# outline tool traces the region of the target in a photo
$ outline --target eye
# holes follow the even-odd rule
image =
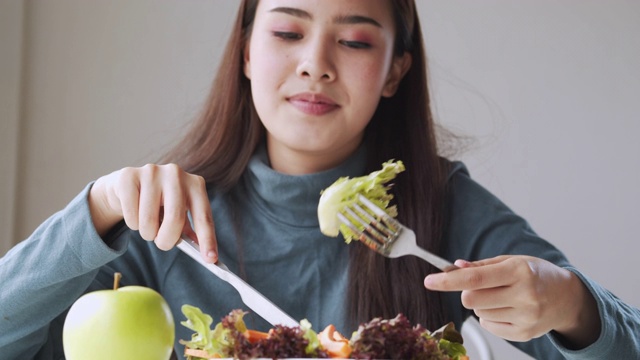
[[[302,38],[302,35],[297,33],[291,32],[274,31],[273,34],[276,37],[285,40],[298,40]]]
[[[371,44],[363,42],[358,41],[354,41],[340,40],[339,43],[353,49],[369,49],[371,48]]]

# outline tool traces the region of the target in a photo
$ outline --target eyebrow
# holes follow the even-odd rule
[[[382,28],[382,26],[379,22],[374,19],[370,17],[358,15],[340,15],[333,19],[334,23],[342,25],[363,24],[369,24],[377,27]],[[270,12],[275,12],[287,14],[293,16],[304,19],[310,20],[314,17],[308,12],[300,9],[288,7],[277,7],[270,10]]]

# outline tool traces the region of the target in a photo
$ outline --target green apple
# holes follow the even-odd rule
[[[174,320],[168,304],[160,294],[150,288],[139,286],[126,286],[118,289],[119,273],[115,277],[113,290],[101,290],[88,293],[79,298],[70,308],[63,327],[63,348],[67,360],[128,360],[165,360],[170,358],[173,348],[175,333]]]

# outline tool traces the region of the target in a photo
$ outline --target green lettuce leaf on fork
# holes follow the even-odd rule
[[[405,170],[404,164],[400,161],[395,161],[391,160],[382,164],[382,169],[364,176],[352,178],[346,177],[342,177],[322,191],[318,206],[318,217],[321,232],[327,236],[336,237],[341,233],[347,243],[359,237],[350,228],[342,224],[336,215],[343,210],[345,206],[351,205],[357,201],[357,194],[361,194],[378,206],[386,211],[391,217],[397,217],[397,210],[395,206],[388,206],[393,197],[388,191],[391,185],[390,181],[395,178],[397,174]]]

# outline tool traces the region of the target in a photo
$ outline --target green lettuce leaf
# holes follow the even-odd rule
[[[180,343],[191,348],[204,350],[210,344],[212,336],[211,324],[213,323],[212,317],[202,312],[199,308],[189,305],[183,305],[181,309],[187,320],[181,322],[182,325],[190,329],[194,332],[190,341],[180,340]]]
[[[452,342],[445,339],[441,339],[438,343],[438,347],[443,351],[450,357],[455,360],[459,360],[461,356],[466,356],[466,350],[462,343]]]
[[[304,333],[303,337],[308,340],[308,344],[304,352],[309,355],[313,355],[317,354],[318,350],[321,346],[316,332],[312,328],[312,324],[306,319],[300,320],[300,326]]]
[[[346,206],[353,204],[357,198],[357,194],[361,194],[386,211],[391,217],[397,217],[397,210],[395,206],[388,206],[393,197],[388,191],[390,187],[389,182],[395,178],[397,174],[405,170],[404,164],[400,161],[395,161],[391,160],[382,164],[382,169],[371,173],[365,176],[352,178],[346,177],[342,177],[327,188],[322,191],[318,206],[318,217],[321,232],[327,236],[336,237],[341,232],[347,244],[358,237],[353,231],[339,221],[337,214]]]
[[[203,313],[199,308],[189,305],[183,305],[181,309],[187,320],[180,323],[194,332],[190,341],[184,340],[179,341],[181,344],[193,349],[203,350],[212,355],[216,354],[222,356],[229,356],[233,343],[233,338],[230,330],[224,327],[222,323],[218,323],[212,331],[211,326],[214,320],[208,315]],[[242,319],[243,313],[241,313],[239,318],[240,326],[246,328]]]
[[[461,334],[457,331],[453,322],[450,322],[432,333],[431,336],[437,340],[439,349],[455,360],[459,360],[461,356],[466,356],[466,350],[463,344],[463,339]]]

